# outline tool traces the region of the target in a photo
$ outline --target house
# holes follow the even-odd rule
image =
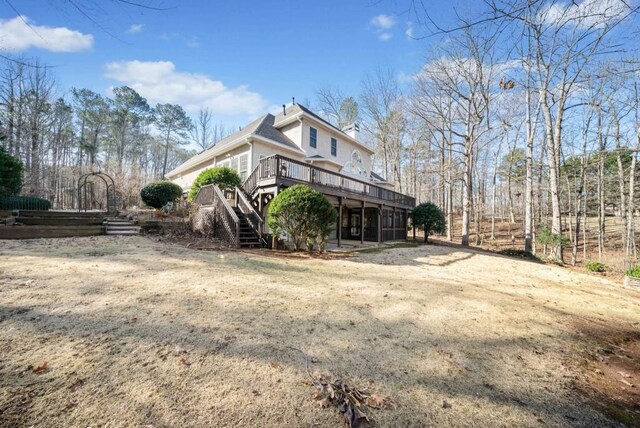
[[[359,127],[355,123],[341,130],[300,104],[293,103],[276,115],[266,114],[192,158],[167,174],[166,178],[181,186],[186,193],[200,172],[213,166],[227,166],[237,170],[244,183],[242,189],[237,189],[234,204],[225,203],[227,198],[212,189],[202,190],[195,201],[204,205],[220,204],[220,210],[230,211],[223,223],[234,223],[225,226],[230,237],[238,246],[243,242],[242,235],[251,229],[257,236],[267,232],[264,219],[268,212],[268,204],[279,191],[295,184],[306,184],[325,194],[339,212],[339,220],[330,238],[338,241],[339,246],[343,239],[380,242],[406,238],[408,213],[415,205],[415,198],[394,191],[392,186],[382,177],[372,171],[372,157],[374,151],[358,139]]]

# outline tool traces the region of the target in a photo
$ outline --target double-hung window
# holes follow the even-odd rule
[[[317,131],[315,128],[311,127],[310,128],[310,147],[315,148],[317,148]]]
[[[244,154],[239,157],[239,171],[238,171],[240,176],[243,181],[247,178],[248,170],[248,154]]]
[[[331,138],[331,155],[333,156],[337,156],[337,141],[335,138]]]

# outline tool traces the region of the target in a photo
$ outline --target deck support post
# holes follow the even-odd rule
[[[396,208],[394,205],[393,210],[392,224],[393,232],[393,238],[394,242],[397,238],[396,233],[397,224],[396,226]]]
[[[378,237],[377,241],[379,245],[382,241],[382,233],[383,223],[382,225],[383,217],[383,205],[379,203],[378,210],[378,229],[377,227]]]
[[[404,209],[404,222],[403,220],[404,226],[404,240],[407,241],[408,239],[408,228],[407,230],[408,222],[408,210],[406,209]],[[414,235],[415,233],[415,226],[414,228]],[[414,242],[415,240],[415,234],[414,236]]]
[[[338,207],[339,215],[338,213],[337,230],[338,247],[341,247],[341,235],[342,229],[341,225],[342,223],[342,205],[343,205],[342,201],[342,197],[338,197],[339,204]]]
[[[364,219],[365,213],[365,202],[363,201],[361,201],[361,245],[365,244],[364,243],[364,231],[365,217]]]

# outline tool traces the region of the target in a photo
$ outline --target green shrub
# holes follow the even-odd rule
[[[5,196],[0,198],[0,210],[41,210],[45,211],[50,209],[51,204],[48,200],[36,197],[22,196]]]
[[[232,189],[242,185],[242,180],[235,170],[228,167],[214,167],[206,169],[200,173],[192,185],[189,195],[189,201],[193,201],[201,187],[207,185],[214,184],[223,190]]]
[[[23,177],[24,165],[20,160],[8,154],[3,147],[0,147],[0,197],[7,196],[13,196],[18,194],[22,188],[23,184]]]
[[[589,271],[594,272],[598,272],[600,273],[605,272],[606,267],[603,263],[597,262],[589,262],[588,264],[587,262],[585,266]]]
[[[140,195],[144,203],[149,206],[158,209],[162,208],[170,202],[173,202],[182,195],[182,188],[176,184],[168,181],[160,181],[158,182],[150,183],[141,190]]]
[[[446,226],[444,215],[438,206],[430,202],[420,204],[411,211],[410,216],[414,225],[420,230],[424,230],[424,242],[428,242],[428,236],[434,233],[444,233]]]
[[[640,278],[640,265],[636,265],[636,266],[629,268],[625,273],[627,276],[635,278]]]
[[[550,231],[547,227],[544,227],[536,238],[537,242],[542,245],[555,247],[556,246],[565,247],[570,244],[570,240],[560,234],[555,234]]]
[[[268,213],[268,224],[272,231],[279,234],[283,232],[287,234],[292,241],[294,250],[301,250],[308,241],[317,243],[322,252],[330,230],[337,220],[337,214],[336,210],[323,194],[305,185],[294,185],[278,194],[270,203]]]

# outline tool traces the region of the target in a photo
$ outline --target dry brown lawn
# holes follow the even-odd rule
[[[640,293],[605,279],[550,266],[442,246],[399,248],[341,258],[324,259],[259,252],[199,251],[142,237],[93,237],[89,238],[0,242],[0,427],[339,427],[342,423],[336,408],[323,409],[313,400],[314,388],[306,383],[305,357],[298,349],[307,354],[311,371],[392,397],[397,409],[367,411],[377,427],[453,426],[498,427],[531,426],[618,426],[600,412],[598,393],[590,382],[596,364],[606,365],[606,349],[626,347],[640,328]],[[617,395],[633,389],[620,382],[615,388]],[[627,383],[640,383],[638,372],[630,372]],[[628,425],[635,424],[640,415],[624,414]]]

